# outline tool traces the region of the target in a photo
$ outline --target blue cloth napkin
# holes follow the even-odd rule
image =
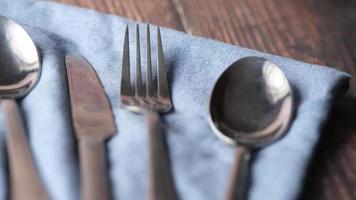
[[[288,200],[297,198],[301,188],[306,168],[319,137],[322,126],[326,120],[334,99],[348,83],[349,75],[334,69],[296,61],[203,38],[191,36],[181,32],[162,28],[162,34],[166,64],[168,69],[174,107],[174,111],[162,117],[165,122],[175,182],[180,198],[188,200],[217,200],[222,199],[227,185],[234,157],[234,148],[225,144],[214,135],[208,123],[208,98],[214,83],[225,69],[236,60],[246,56],[262,56],[278,64],[286,74],[296,95],[296,111],[294,121],[284,138],[257,152],[251,170],[251,184],[249,195],[251,200]],[[79,198],[79,181],[77,148],[71,126],[64,60],[64,55],[68,52],[81,54],[92,63],[103,83],[112,104],[119,132],[107,143],[109,163],[109,172],[114,199],[127,200],[145,199],[147,191],[148,165],[147,131],[143,118],[120,108],[118,101],[124,27],[128,23],[133,34],[134,29],[133,22],[120,17],[104,14],[91,10],[68,6],[46,1],[16,0],[0,0],[0,14],[8,17],[23,25],[35,42],[41,52],[43,72],[40,82],[34,90],[20,102],[26,124],[34,158],[42,178],[53,200],[73,200]],[[8,186],[7,179],[3,117],[1,113],[0,118],[0,199],[6,199]],[[134,36],[129,42],[134,45]],[[153,27],[152,38],[156,34]]]

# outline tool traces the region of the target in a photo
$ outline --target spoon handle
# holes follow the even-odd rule
[[[236,149],[236,153],[235,162],[232,170],[231,177],[226,195],[226,200],[245,200],[246,198],[249,173],[249,165],[251,152],[249,151],[251,150],[244,146],[238,146]]]
[[[25,134],[25,129],[18,106],[15,100],[11,99],[2,99],[1,104],[5,114],[6,118],[6,122],[7,132],[6,136],[8,155],[9,160],[10,180],[10,199],[15,200],[48,200],[49,197],[44,186],[41,181],[33,161],[30,148]]]
[[[174,200],[178,199],[177,196],[171,171],[171,167],[169,157],[168,150],[166,142],[165,135],[161,128],[159,124],[159,117],[158,113],[151,111],[147,111],[145,114],[149,130],[150,156],[150,177],[149,188],[149,200]]]

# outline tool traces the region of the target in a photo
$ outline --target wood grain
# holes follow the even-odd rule
[[[94,9],[98,11],[121,16],[137,21],[155,24],[166,27],[168,27],[183,31],[183,28],[181,24],[176,11],[173,4],[170,0],[155,0],[151,1],[141,0],[54,0],[57,2],[70,4],[88,8]]]
[[[299,1],[285,0],[219,0],[219,4],[214,0],[173,0],[178,8],[179,14],[182,19],[182,24],[187,32],[193,34],[212,38],[229,43],[260,50],[314,63],[325,64],[333,66],[347,66],[352,69],[352,64],[355,64],[356,49],[349,47],[352,42],[355,43],[355,28],[351,29],[356,21],[353,13],[356,5],[354,1],[339,1],[327,0],[322,2],[318,1],[304,0]]]
[[[149,1],[135,0],[128,1],[122,0],[57,0],[57,1],[95,9],[100,11],[127,17],[134,20],[149,22],[185,31],[191,34],[203,36],[238,45],[317,64],[323,64],[337,68],[356,76],[356,0],[326,0],[322,1],[312,0],[176,0],[153,0]],[[301,199],[332,200],[336,199],[347,200],[356,199],[356,115],[356,82],[352,79],[350,94],[337,103],[332,112],[331,117],[324,131],[307,175]]]

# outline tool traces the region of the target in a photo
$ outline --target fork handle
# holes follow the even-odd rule
[[[108,177],[106,173],[106,165],[105,154],[104,141],[99,140],[79,139],[79,149],[80,161],[81,183],[81,200],[110,200],[109,182]]]
[[[41,181],[32,158],[31,152],[25,133],[25,129],[18,106],[15,100],[11,99],[1,99],[1,105],[4,111],[6,117],[5,119],[7,131],[6,137],[8,156],[9,161],[10,181],[10,199],[15,200],[48,200],[49,197],[45,188]]]
[[[149,193],[148,200],[173,200],[178,199],[172,175],[170,162],[168,150],[166,142],[165,135],[160,127],[160,119],[158,113],[151,111],[147,111],[145,114],[149,131],[150,159],[150,172]]]

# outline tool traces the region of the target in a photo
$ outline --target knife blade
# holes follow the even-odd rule
[[[69,95],[70,99],[72,121],[75,135],[79,144],[79,152],[81,179],[81,199],[86,200],[110,199],[109,183],[106,171],[106,164],[104,142],[116,133],[117,130],[114,118],[108,98],[100,81],[95,71],[89,62],[80,56],[74,55],[66,55],[65,58],[68,82]]]
[[[89,63],[84,58],[67,54],[66,59],[66,65],[68,81],[70,100],[75,133],[78,138],[83,137],[83,138],[92,137],[100,139],[104,139],[108,138],[116,133],[116,126],[110,104],[102,85],[96,73]]]

